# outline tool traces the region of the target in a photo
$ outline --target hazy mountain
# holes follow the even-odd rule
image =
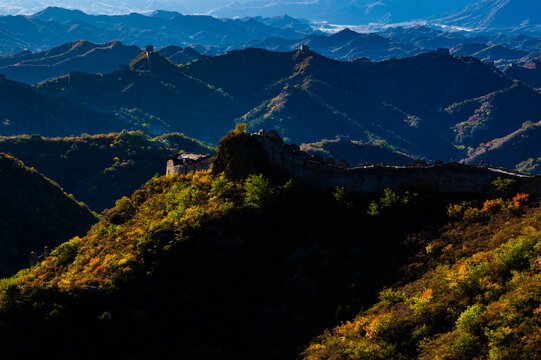
[[[136,0],[129,3],[114,1],[103,3],[86,3],[79,0],[74,1],[24,0],[9,0],[0,4],[0,13],[12,14],[21,13],[29,14],[37,11],[47,6],[56,6],[80,9],[87,12],[105,14],[155,10],[160,9],[172,12],[177,11],[189,14],[200,14],[205,13],[223,17],[237,17],[254,16],[273,17],[287,14],[312,20],[325,21],[341,24],[358,24],[374,22],[397,22],[428,18],[458,10],[467,5],[474,4],[476,0],[444,0],[436,2],[428,0],[414,1],[405,1],[393,0],[384,2],[373,0],[323,0],[315,2],[302,2],[255,0],[237,0],[233,1],[219,0],[202,0],[195,2],[188,0],[168,0],[158,1]]]
[[[24,52],[0,58],[0,73],[4,73],[8,78],[17,81],[32,84],[48,79],[68,74],[73,71],[93,73],[108,73],[118,69],[119,64],[129,64],[142,50],[136,46],[126,46],[118,41],[114,41],[101,44],[97,44],[81,40],[64,44],[46,51],[34,53],[30,52]]]
[[[233,19],[220,19],[209,16],[201,16],[183,15],[179,13],[169,13],[165,17],[163,12],[156,12],[148,16],[135,13],[124,15],[107,16],[103,15],[90,15],[78,10],[71,10],[51,6],[33,15],[25,16],[0,16],[0,55],[7,55],[26,50],[35,51],[57,46],[63,43],[82,39],[98,43],[110,41],[115,39],[129,45],[133,44],[143,47],[149,43],[159,47],[170,45],[208,44],[228,44],[277,36],[287,38],[300,38],[312,32],[311,28],[297,26],[294,30],[289,22],[282,22],[283,28],[270,26],[253,18]]]
[[[427,18],[458,10],[467,5],[474,3],[474,0],[440,1],[436,2],[428,0],[414,1],[408,1],[392,0],[384,2],[371,0],[326,0],[307,2],[297,2],[257,0],[253,1],[232,1],[209,12],[218,16],[275,16],[286,14],[296,17],[301,17],[317,21],[326,21],[338,24],[357,24],[400,22]]]
[[[101,44],[97,44],[81,40],[64,44],[48,50],[34,53],[27,51],[4,57],[0,57],[0,72],[6,75],[8,79],[29,84],[34,84],[49,79],[68,74],[72,72],[99,73],[106,74],[119,69],[119,64],[127,65],[143,51],[137,46],[126,46],[118,41],[114,41]],[[168,46],[159,50],[161,54],[175,64],[183,64],[202,57],[197,51],[189,47]]]
[[[452,15],[442,19],[443,22],[458,26],[462,26],[475,29],[498,30],[525,30],[538,32],[541,31],[541,3],[536,0],[484,0],[475,3]]]
[[[511,77],[522,81],[528,85],[537,88],[541,88],[541,58],[539,58],[524,66],[519,66],[515,65],[509,67],[504,70],[505,74]]]
[[[474,54],[478,53],[483,50],[489,47],[487,44],[483,43],[474,42],[472,43],[462,43],[458,45],[457,45],[450,49],[451,53],[456,56],[474,56]]]
[[[281,38],[271,38],[263,40],[252,41],[235,45],[220,49],[221,53],[236,48],[246,48],[251,47],[262,48],[273,51],[290,51],[298,49],[302,45],[307,45],[314,51],[327,57],[342,60],[349,60],[361,57],[366,57],[374,61],[386,59],[393,57],[403,57],[415,55],[423,51],[421,49],[395,42],[376,33],[365,34],[355,32],[349,29],[344,29],[334,34],[326,35],[311,35],[299,40],[289,40]]]

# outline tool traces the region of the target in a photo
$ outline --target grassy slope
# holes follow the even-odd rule
[[[34,170],[26,167],[22,162],[6,154],[0,153],[0,276],[12,275],[21,268],[28,266],[30,252],[34,251],[41,254],[45,245],[52,249],[73,236],[84,234],[97,219],[92,214],[88,209],[67,196],[57,185]]]
[[[392,305],[378,305],[346,327],[348,333],[331,332],[309,348],[307,358],[345,358],[363,352],[367,341],[374,358],[416,357],[419,342],[426,337],[423,350],[444,352],[455,339],[468,351],[486,351],[488,335],[498,338],[506,325],[518,335],[500,341],[515,341],[517,352],[536,345],[536,338],[523,345],[521,331],[519,324],[536,325],[530,313],[541,305],[536,290],[516,292],[539,278],[532,261],[538,256],[539,208],[527,208],[518,198],[516,206],[511,202],[493,201],[483,210],[468,210],[467,218],[437,229],[446,223],[446,204],[452,200],[431,194],[385,193],[381,198],[315,190],[298,183],[284,182],[274,170],[261,168],[274,180],[270,183],[260,176],[232,181],[217,173],[201,172],[191,175],[154,178],[130,197],[121,199],[83,238],[75,238],[56,249],[50,257],[36,267],[0,283],[0,347],[7,358],[52,350],[57,357],[68,358],[75,353],[87,358],[114,358],[179,357],[190,359],[232,358],[241,359],[294,359],[314,336],[376,303],[379,290],[401,279],[407,283],[399,292],[388,292],[382,297]],[[240,134],[226,138],[218,150],[215,170],[233,174],[249,173],[251,138]],[[474,304],[485,304],[487,309],[502,296],[519,299],[511,303],[507,322],[490,325],[475,317],[464,327],[466,335],[454,331],[454,324],[464,311]],[[43,346],[62,338],[61,351]],[[366,338],[363,319],[368,316],[372,337]],[[396,307],[396,314],[377,316],[378,311],[390,311]],[[341,337],[351,340],[354,353]],[[453,214],[462,217],[460,206]],[[450,333],[450,338],[432,336]],[[485,336],[485,329],[496,331]]]
[[[466,163],[476,164],[482,161],[486,164],[497,165],[512,169],[515,168],[521,171],[526,171],[535,174],[540,174],[541,170],[537,164],[541,158],[541,149],[539,145],[541,141],[541,122],[534,123],[526,121],[520,129],[503,138],[496,139],[486,143],[471,152],[470,156],[466,159]]]
[[[153,139],[139,132],[124,132],[120,134],[99,135],[64,138],[42,138],[38,136],[25,136],[0,138],[0,151],[12,154],[59,183],[68,193],[72,193],[79,200],[84,202],[92,209],[99,212],[114,205],[115,201],[123,196],[129,195],[156,174],[163,174],[165,170],[166,156],[179,149],[189,152],[203,152],[212,153],[212,149],[195,140],[179,134],[169,134]]]
[[[115,208],[107,212],[86,236],[74,239],[58,248],[40,265],[0,284],[0,346],[6,354],[23,348],[29,355],[57,338],[62,338],[66,355],[85,347],[89,357],[140,356],[180,356],[186,358],[260,358],[265,359],[294,358],[305,343],[326,327],[354,315],[359,307],[369,305],[382,285],[395,279],[397,270],[406,262],[412,248],[405,243],[405,235],[414,229],[427,228],[427,221],[433,226],[443,219],[443,205],[434,199],[416,200],[407,205],[399,201],[382,217],[372,218],[366,214],[370,199],[310,189],[300,184],[279,182],[272,186],[259,178],[234,182],[216,174],[200,172],[194,175],[154,178],[130,198],[121,199]],[[384,224],[397,216],[401,218],[390,227]]]
[[[535,202],[531,207],[525,206],[516,198],[516,204],[499,200],[487,202],[481,211],[470,211],[445,227],[436,236],[426,239],[431,243],[418,255],[418,260],[409,266],[414,280],[381,292],[379,302],[352,320],[344,323],[316,339],[304,353],[304,359],[511,359],[537,359],[541,353],[541,269],[539,260],[541,248],[541,203]]]

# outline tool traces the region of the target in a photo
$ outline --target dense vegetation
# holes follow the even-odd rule
[[[165,173],[166,157],[176,151],[212,153],[213,149],[197,141],[180,134],[167,134],[154,139],[140,132],[124,132],[105,135],[85,135],[78,137],[56,138],[44,138],[37,135],[12,137],[0,137],[0,151],[10,153],[55,181],[66,191],[85,203],[93,210],[99,212],[106,208],[112,207],[117,199],[131,194],[154,175]]]
[[[379,302],[353,319],[320,336],[304,353],[304,359],[487,359],[494,360],[539,358],[541,351],[541,204],[537,201],[531,202],[527,194],[519,194],[508,200],[500,198],[488,200],[479,208],[465,202],[448,207],[452,221],[434,236],[426,237],[427,246],[418,256],[417,261],[408,268],[414,280],[383,290],[379,296]]]
[[[521,344],[523,333],[538,318],[526,316],[541,304],[535,286],[537,268],[532,265],[538,254],[539,206],[530,207],[527,195],[485,202],[465,195],[464,199],[389,190],[372,196],[348,194],[339,188],[331,192],[314,189],[288,178],[258,160],[257,144],[239,128],[221,141],[213,171],[153,178],[129,198],[121,198],[84,237],[76,237],[58,247],[39,265],[0,282],[0,348],[7,357],[53,352],[57,357],[68,358],[84,349],[83,358],[117,358],[180,357],[190,359],[232,358],[241,359],[294,359],[315,336],[377,303],[380,290],[401,280],[406,285],[382,292],[382,302],[352,322],[325,336],[305,350],[307,358],[347,358],[356,354],[386,358],[415,357],[419,348],[443,354],[455,341],[460,351],[489,352],[490,341],[510,341],[516,350],[535,351],[536,337]],[[493,302],[508,299],[509,313],[498,323],[485,323]],[[498,181],[494,190],[506,197],[512,189],[512,182]],[[63,344],[60,350],[45,346],[60,338]],[[369,338],[363,326],[373,323]],[[251,171],[253,163],[261,167]],[[450,214],[453,222],[446,225]]]
[[[186,358],[294,358],[308,341],[325,328],[353,316],[360,307],[370,305],[380,287],[396,278],[396,273],[412,252],[412,245],[405,242],[405,235],[415,229],[427,228],[427,221],[434,226],[444,220],[443,202],[419,195],[388,193],[381,198],[380,215],[367,215],[370,198],[349,195],[341,191],[320,191],[286,179],[270,169],[265,170],[275,176],[251,175],[233,182],[220,173],[200,172],[183,176],[155,177],[129,198],[121,198],[84,237],[77,237],[55,249],[51,256],[32,269],[24,271],[0,283],[0,343],[4,354],[34,353],[55,339],[63,338],[63,357],[84,346],[88,358],[122,356],[134,357],[180,355]],[[247,135],[237,134],[222,141],[219,158],[227,158],[223,151],[252,146]],[[227,170],[248,172],[246,161]],[[393,227],[385,226],[387,222],[398,217]],[[100,347],[88,346],[99,343]]]
[[[83,235],[97,220],[87,207],[77,202],[62,191],[57,184],[39,174],[35,169],[26,167],[21,161],[0,152],[0,277],[9,276],[28,265],[31,250],[41,255],[46,245],[51,249],[66,241],[76,235]]]

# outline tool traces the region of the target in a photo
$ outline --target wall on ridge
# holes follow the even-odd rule
[[[494,188],[492,182],[498,178],[511,178],[517,180],[517,191],[530,193],[537,196],[541,195],[541,176],[529,175],[486,166],[477,166],[454,163],[436,165],[414,166],[368,166],[350,167],[327,164],[312,157],[301,151],[298,146],[285,144],[276,131],[266,132],[262,130],[252,136],[261,146],[271,163],[285,170],[290,174],[314,186],[324,189],[332,189],[342,185],[346,191],[368,193],[381,191],[387,187],[395,190],[406,189],[444,193],[467,193],[488,194],[492,192]]]

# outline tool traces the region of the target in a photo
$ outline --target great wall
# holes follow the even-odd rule
[[[371,193],[390,188],[395,190],[406,189],[453,194],[465,193],[486,194],[493,192],[494,188],[493,181],[499,178],[507,178],[516,180],[516,191],[528,193],[541,197],[541,176],[526,174],[495,167],[480,165],[468,165],[457,163],[422,164],[406,166],[376,165],[349,166],[343,161],[336,162],[331,159],[324,160],[317,156],[312,156],[300,150],[299,146],[285,143],[276,131],[261,131],[250,135],[261,147],[263,152],[272,165],[284,170],[292,176],[300,179],[313,186],[324,189],[333,189],[337,187],[342,187],[349,192]],[[200,169],[208,167],[206,160],[203,164],[188,168],[180,167],[173,169],[173,161],[169,159],[167,173],[184,173],[191,170]]]

